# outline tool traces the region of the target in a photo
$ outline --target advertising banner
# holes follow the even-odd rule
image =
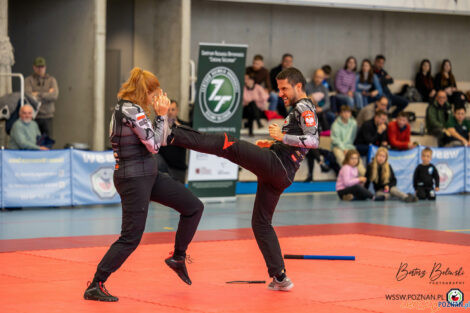
[[[436,148],[432,147],[431,150],[433,151],[431,163],[437,168],[440,179],[440,190],[436,194],[451,194],[464,192],[465,188],[465,174],[466,170],[465,165],[465,147],[449,148]],[[420,153],[424,148],[425,147],[420,147]]]
[[[226,133],[238,138],[240,134],[246,53],[247,45],[215,44],[200,43],[198,63],[198,73],[197,96],[194,110],[193,125],[194,129],[204,132]],[[235,197],[235,183],[238,178],[238,166],[224,159],[211,155],[190,151],[188,174],[188,184],[191,191],[200,197],[214,198]]]
[[[115,161],[112,151],[99,152],[91,151],[71,150],[72,156],[72,205],[96,204],[115,203],[120,203],[120,198],[114,186],[113,180],[113,176]]]
[[[3,179],[2,184],[2,202],[4,207],[55,206],[67,206],[71,205],[70,164],[70,150],[30,151],[4,150],[2,154],[2,175]]]

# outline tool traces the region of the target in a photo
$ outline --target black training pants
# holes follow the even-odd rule
[[[261,148],[251,143],[234,138],[225,134],[212,134],[202,133],[189,129],[181,127],[177,127],[172,130],[174,138],[171,144],[183,147],[204,153],[213,154],[227,159],[241,166],[257,175],[258,179],[258,184],[252,218],[252,228],[258,245],[262,253],[268,268],[268,272],[271,277],[281,273],[285,268],[283,259],[278,239],[272,225],[272,219],[274,211],[283,190],[291,184],[285,169],[277,155],[272,151],[266,148]]]
[[[436,195],[434,189],[435,188],[430,187],[418,186],[416,189],[416,196],[421,200],[426,200],[426,199],[430,200],[434,200],[436,199]]]
[[[148,210],[149,201],[153,201],[175,209],[181,214],[175,240],[175,251],[185,252],[195,233],[203,211],[203,203],[196,197],[182,184],[164,173],[159,172],[158,175],[124,178],[120,178],[114,177],[114,184],[121,198],[122,206],[122,222],[121,235],[117,241],[113,243],[99,264],[95,276],[96,280],[104,282],[108,278],[111,273],[115,272],[138,246],[144,232]]]
[[[342,198],[343,196],[347,194],[351,194],[354,196],[354,200],[361,200],[372,199],[373,197],[372,193],[367,189],[363,186],[359,184],[354,185],[341,190],[337,191],[339,197]]]

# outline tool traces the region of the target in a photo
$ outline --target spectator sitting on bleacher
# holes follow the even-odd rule
[[[447,130],[447,133],[451,136],[445,136],[445,147],[470,146],[470,121],[465,119],[466,113],[466,107],[455,107],[454,110],[454,114],[450,116],[445,126]]]
[[[19,111],[19,118],[13,125],[10,133],[10,137],[8,147],[9,149],[22,150],[50,150],[46,147],[37,145],[37,141],[41,134],[39,128],[37,124],[33,119],[33,109],[31,105],[27,104],[21,107]]]
[[[267,90],[268,93],[272,88],[269,73],[267,69],[264,66],[263,56],[258,54],[254,56],[252,66],[250,66],[246,68],[246,73],[253,73],[253,77],[256,84],[258,84]]]
[[[327,65],[323,65],[321,69],[322,69],[324,73],[324,77],[323,84],[327,89],[330,92],[334,91],[333,85],[331,82],[331,75],[332,69],[330,65],[326,64]]]
[[[426,111],[426,126],[428,133],[434,136],[438,139],[438,145],[440,146],[444,145],[445,125],[447,121],[451,115],[451,105],[447,101],[447,96],[445,90],[439,90],[434,101],[430,103]]]
[[[334,155],[338,164],[343,164],[345,156],[349,150],[355,150],[354,141],[356,137],[357,129],[356,121],[352,117],[351,109],[348,105],[343,105],[340,110],[339,117],[336,119],[331,128],[331,132],[330,136],[331,140],[331,148]],[[358,170],[360,176],[364,176],[365,172],[365,168],[361,160],[359,159]]]
[[[254,77],[253,73],[246,72],[245,77],[245,83],[243,97],[243,117],[248,119],[245,125],[249,130],[249,135],[253,137],[253,122],[256,121],[259,129],[263,127],[261,123],[260,119],[264,112],[267,108],[269,95],[265,89],[260,85],[255,83]]]
[[[335,118],[335,114],[331,112],[330,107],[330,100],[328,94],[328,90],[322,83],[324,79],[324,73],[322,69],[317,69],[314,73],[313,80],[307,83],[305,88],[307,96],[311,99],[315,106],[318,119],[319,123],[320,123],[321,131],[325,131],[330,129],[330,126],[333,122]]]
[[[390,88],[389,90],[388,85],[394,82],[393,78],[384,70],[385,58],[383,55],[377,55],[375,59],[374,66],[374,71],[377,76],[379,80],[384,94],[390,101],[390,106],[396,106],[395,110],[391,113],[391,117],[394,118],[398,115],[398,113],[404,110],[408,105],[408,100],[400,96],[391,93]]]
[[[376,111],[374,118],[366,122],[360,127],[355,141],[355,145],[361,156],[368,156],[369,145],[384,146],[388,146],[387,129],[387,114],[384,110]]]
[[[361,109],[359,113],[356,118],[357,126],[361,127],[364,122],[369,120],[373,118],[375,115],[376,111],[382,110],[386,112],[387,112],[388,104],[389,102],[387,98],[388,97],[382,96],[376,102],[368,104],[368,105]]]
[[[366,175],[367,181],[364,188],[369,188],[370,183],[372,183],[376,196],[384,196],[387,201],[390,197],[394,197],[406,202],[414,202],[418,200],[414,195],[405,193],[399,190],[397,186],[397,181],[393,169],[388,161],[388,150],[384,147],[379,147],[373,159],[367,168],[367,173]]]
[[[344,67],[337,72],[335,79],[335,89],[337,92],[335,96],[336,100],[340,105],[344,104],[348,105],[353,110],[356,106],[358,110],[362,108],[362,100],[360,94],[356,90],[356,74],[357,62],[354,57],[350,56],[346,60]]]
[[[365,106],[369,103],[377,100],[383,94],[382,89],[379,81],[376,74],[374,74],[370,60],[364,59],[362,62],[360,71],[356,75],[356,91],[360,93],[362,99],[362,103],[361,107]]]
[[[388,136],[388,141],[392,150],[406,150],[416,148],[417,144],[410,141],[411,131],[410,123],[409,125],[407,114],[404,112],[400,112],[398,115],[396,120],[389,123],[387,132]]]
[[[269,111],[277,111],[281,116],[286,117],[287,115],[287,111],[283,101],[278,95],[279,90],[278,87],[276,77],[282,70],[293,67],[293,55],[289,53],[285,53],[282,57],[281,63],[276,67],[271,69],[270,73],[271,87],[272,89],[270,93],[269,104]]]
[[[436,89],[434,88],[434,84],[431,69],[431,63],[427,58],[421,61],[419,72],[416,74],[415,81],[415,86],[418,91],[421,95],[424,102],[429,102],[433,99],[436,94]]]
[[[466,97],[462,92],[457,89],[456,81],[454,76],[452,72],[452,68],[450,60],[444,59],[442,62],[440,72],[436,75],[434,85],[437,90],[444,90],[448,96],[449,102],[457,106],[464,106],[466,102]]]

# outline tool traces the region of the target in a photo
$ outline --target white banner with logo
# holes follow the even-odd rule
[[[245,66],[247,45],[215,44],[209,44],[201,43],[199,52],[198,65],[198,91],[195,105],[193,126],[197,131],[212,133],[225,133],[238,138],[240,134]],[[229,161],[215,156],[193,151],[190,151],[188,174],[188,181],[189,189],[199,197],[210,198],[226,198],[235,196],[236,181],[238,177],[238,166]]]

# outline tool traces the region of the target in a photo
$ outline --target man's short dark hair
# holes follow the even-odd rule
[[[254,62],[255,60],[259,60],[263,61],[264,59],[262,55],[258,54],[256,54],[253,58]]]
[[[454,109],[454,113],[460,110],[464,110],[466,113],[466,107],[463,105],[458,105],[460,106],[455,106]]]
[[[381,54],[377,54],[379,55],[376,55],[375,60],[384,60],[385,62],[386,59],[384,55]]]
[[[293,67],[282,70],[276,77],[277,80],[282,80],[287,79],[289,84],[294,87],[296,84],[301,83],[302,89],[304,92],[305,90],[306,80],[302,73],[297,69]]]
[[[332,69],[330,65],[326,64],[325,66],[324,64],[321,68],[324,72],[325,74],[330,75],[332,71]]]
[[[340,109],[340,113],[345,112],[352,112],[352,109],[347,105],[342,105]]]
[[[284,55],[283,53],[282,60],[283,60],[287,57],[291,57],[293,60],[293,55],[289,53],[285,53]]]
[[[375,113],[375,117],[384,115],[387,116],[387,112],[383,110],[377,110]]]
[[[179,107],[179,105],[177,101],[173,99],[170,99],[170,104],[173,103],[175,103],[177,108]]]

